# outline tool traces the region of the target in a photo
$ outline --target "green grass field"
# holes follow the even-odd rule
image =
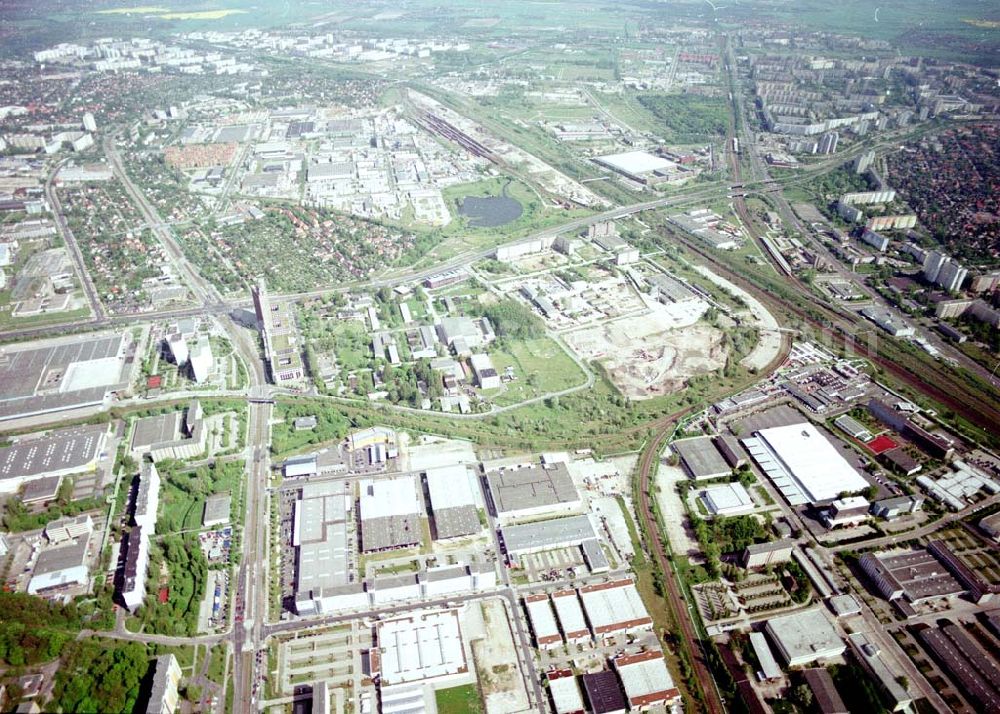
[[[480,714],[483,710],[475,684],[468,684],[449,688],[436,690],[435,695],[438,714]]]
[[[517,403],[543,394],[560,391],[584,383],[585,376],[569,356],[551,338],[543,338],[514,342],[491,354],[495,368],[502,376],[508,366],[513,366],[517,379],[507,384],[502,391],[497,391],[494,402],[500,406]]]

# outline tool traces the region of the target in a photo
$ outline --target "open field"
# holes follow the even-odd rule
[[[438,714],[481,714],[482,706],[474,683],[444,689],[436,689],[435,696]]]

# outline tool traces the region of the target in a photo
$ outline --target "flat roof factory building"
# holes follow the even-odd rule
[[[614,635],[620,633],[651,629],[653,624],[633,581],[626,579],[585,586],[579,590],[580,596],[587,619],[595,636],[601,637]]]
[[[590,642],[592,638],[580,602],[577,592],[573,590],[564,590],[552,593],[552,602],[557,614],[560,626],[567,642],[573,644]]]
[[[765,629],[788,666],[800,666],[837,657],[844,653],[847,647],[821,608],[817,607],[773,618],[766,622]]]
[[[471,483],[469,471],[465,465],[461,464],[431,469],[426,472],[426,480],[433,526],[433,535],[436,540],[453,538],[479,533],[482,529]]]
[[[666,666],[662,653],[655,651],[646,651],[641,653],[620,655],[612,661],[622,682],[631,711],[643,711],[653,706],[668,705],[680,698],[680,692],[675,686]]]
[[[752,512],[756,506],[746,489],[741,483],[735,482],[709,487],[702,492],[701,497],[710,514],[717,516],[727,516],[745,514]]]
[[[542,594],[527,595],[524,599],[525,607],[538,649],[547,649],[560,646],[564,643],[558,627],[553,607],[548,595]]]
[[[89,580],[89,570],[87,564],[87,556],[90,534],[86,533],[70,543],[43,549],[39,555],[27,588],[28,594],[36,594],[54,588],[70,585],[86,585]]]
[[[297,548],[296,561],[296,608],[299,614],[310,613],[324,608],[324,599],[332,598],[337,602],[351,601],[353,593],[346,593],[337,589],[350,584],[350,562],[352,555],[352,545],[348,530],[348,519],[352,510],[353,500],[346,483],[341,480],[304,485],[300,492],[300,498],[295,502],[293,512],[292,545]],[[367,595],[363,599],[367,604]]]
[[[417,489],[417,482],[415,476],[404,476],[388,479],[366,479],[359,482],[360,496],[359,503],[361,526],[361,546],[363,551],[371,552],[418,545],[422,541],[421,517],[423,512]]]
[[[732,472],[732,467],[717,447],[712,437],[702,436],[678,440],[672,443],[671,447],[678,455],[687,475],[694,480],[713,479],[729,476]]]
[[[530,518],[562,512],[571,512],[579,509],[581,505],[580,497],[564,462],[548,465],[531,465],[504,469],[488,473],[486,478],[497,518],[507,522],[519,519]]]
[[[840,493],[857,491],[867,488],[869,484],[847,461],[828,439],[812,424],[803,422],[796,424],[760,430],[755,437],[745,439],[744,443],[759,466],[792,505],[813,504],[838,498]]]
[[[583,714],[585,710],[583,699],[576,677],[571,669],[563,669],[546,672],[549,693],[552,700],[554,714]]]
[[[457,610],[447,610],[435,612],[415,614],[407,617],[383,621],[377,624],[378,662],[378,672],[372,671],[373,677],[377,675],[381,683],[386,685],[433,680],[438,681],[467,673],[468,669]]]
[[[917,551],[900,551],[887,553],[866,553],[861,557],[859,564],[882,597],[889,601],[904,598],[915,605],[930,600],[958,595],[963,592],[964,588],[941,562],[930,552],[926,550]]]
[[[505,552],[516,560],[518,556],[560,548],[579,546],[585,541],[598,538],[588,515],[578,515],[535,522],[526,524],[506,526],[499,530]]]
[[[0,449],[0,493],[14,493],[24,484],[37,479],[57,477],[78,473],[94,471],[106,447],[107,426],[103,424],[54,430],[42,436],[32,435],[18,438],[14,444]]]

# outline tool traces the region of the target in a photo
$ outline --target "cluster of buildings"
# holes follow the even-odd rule
[[[202,51],[165,43],[145,38],[133,38],[126,40],[111,38],[101,38],[88,45],[73,43],[60,43],[54,46],[34,53],[35,62],[42,65],[68,65],[78,67],[85,67],[97,72],[111,72],[146,71],[155,73],[166,71],[192,75],[212,74],[221,75],[245,74],[256,70],[253,65],[239,61],[233,56],[214,51]]]
[[[208,381],[211,377],[214,365],[214,359],[208,334],[198,334],[196,330],[196,322],[192,320],[183,320],[171,326],[164,338],[164,345],[174,364],[181,368],[189,369],[191,378],[198,384],[202,384]]]
[[[713,248],[719,250],[734,250],[742,243],[744,236],[740,228],[725,220],[711,209],[701,208],[684,213],[671,216],[669,220],[683,230],[697,237]]]
[[[323,58],[343,62],[391,62],[406,58],[427,59],[437,52],[467,52],[470,48],[469,43],[456,38],[441,38],[430,40],[419,40],[403,38],[358,37],[354,35],[328,32],[303,34],[299,31],[267,31],[256,29],[249,29],[238,32],[205,31],[185,33],[182,37],[188,41],[205,42],[241,49],[263,50],[272,54],[314,58]]]

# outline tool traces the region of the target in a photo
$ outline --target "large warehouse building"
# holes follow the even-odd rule
[[[814,504],[835,499],[842,493],[858,491],[867,488],[869,484],[850,464],[826,437],[811,423],[802,423],[765,429],[743,442],[759,466],[792,505]]]
[[[29,595],[68,585],[86,585],[89,578],[89,571],[87,563],[90,534],[88,533],[71,542],[42,550],[39,555],[27,588]]]
[[[431,469],[426,472],[427,491],[429,496],[433,528],[434,539],[446,539],[470,535],[480,532],[481,525],[468,470],[464,464]]]
[[[903,598],[914,604],[945,597],[950,597],[962,593],[965,589],[939,559],[927,550],[886,552],[884,553],[866,553],[861,557],[859,564],[870,579],[881,596],[890,601]]]
[[[423,512],[417,488],[417,479],[411,475],[387,479],[366,479],[359,482],[360,496],[359,503],[361,526],[361,550],[371,552],[420,545],[422,532],[420,520]]]
[[[632,580],[625,579],[586,586],[579,590],[580,596],[587,619],[595,636],[599,638],[626,632],[652,629],[653,623]]]
[[[24,484],[38,479],[56,477],[94,471],[103,455],[107,438],[107,426],[103,424],[54,430],[42,436],[31,435],[18,438],[15,444],[0,449],[0,493],[14,493]]]
[[[561,548],[581,546],[585,541],[598,539],[588,515],[578,515],[535,522],[526,524],[507,526],[499,530],[504,550],[514,560],[523,555]]]
[[[581,505],[580,497],[564,462],[547,465],[536,464],[499,470],[486,474],[490,494],[497,517],[502,521],[509,522],[515,520],[578,510]]]
[[[468,673],[468,667],[461,632],[458,612],[453,610],[425,613],[420,613],[397,619],[382,621],[377,625],[377,640],[378,644],[377,665],[372,668],[373,677],[377,675],[382,684],[389,685],[412,682],[445,679]]]
[[[807,665],[817,661],[829,659],[842,655],[847,648],[820,606],[771,619],[765,625],[766,631],[774,643],[779,653],[790,667]]]
[[[339,588],[350,584],[351,542],[348,521],[353,501],[346,482],[333,481],[303,485],[293,510],[292,545],[297,548],[296,567],[296,608],[301,613],[314,611],[318,602],[327,596],[337,598],[345,594]]]
[[[631,711],[641,711],[653,706],[668,705],[680,699],[680,694],[668,671],[662,653],[655,651],[647,651],[634,654],[623,654],[612,660],[621,680]]]

